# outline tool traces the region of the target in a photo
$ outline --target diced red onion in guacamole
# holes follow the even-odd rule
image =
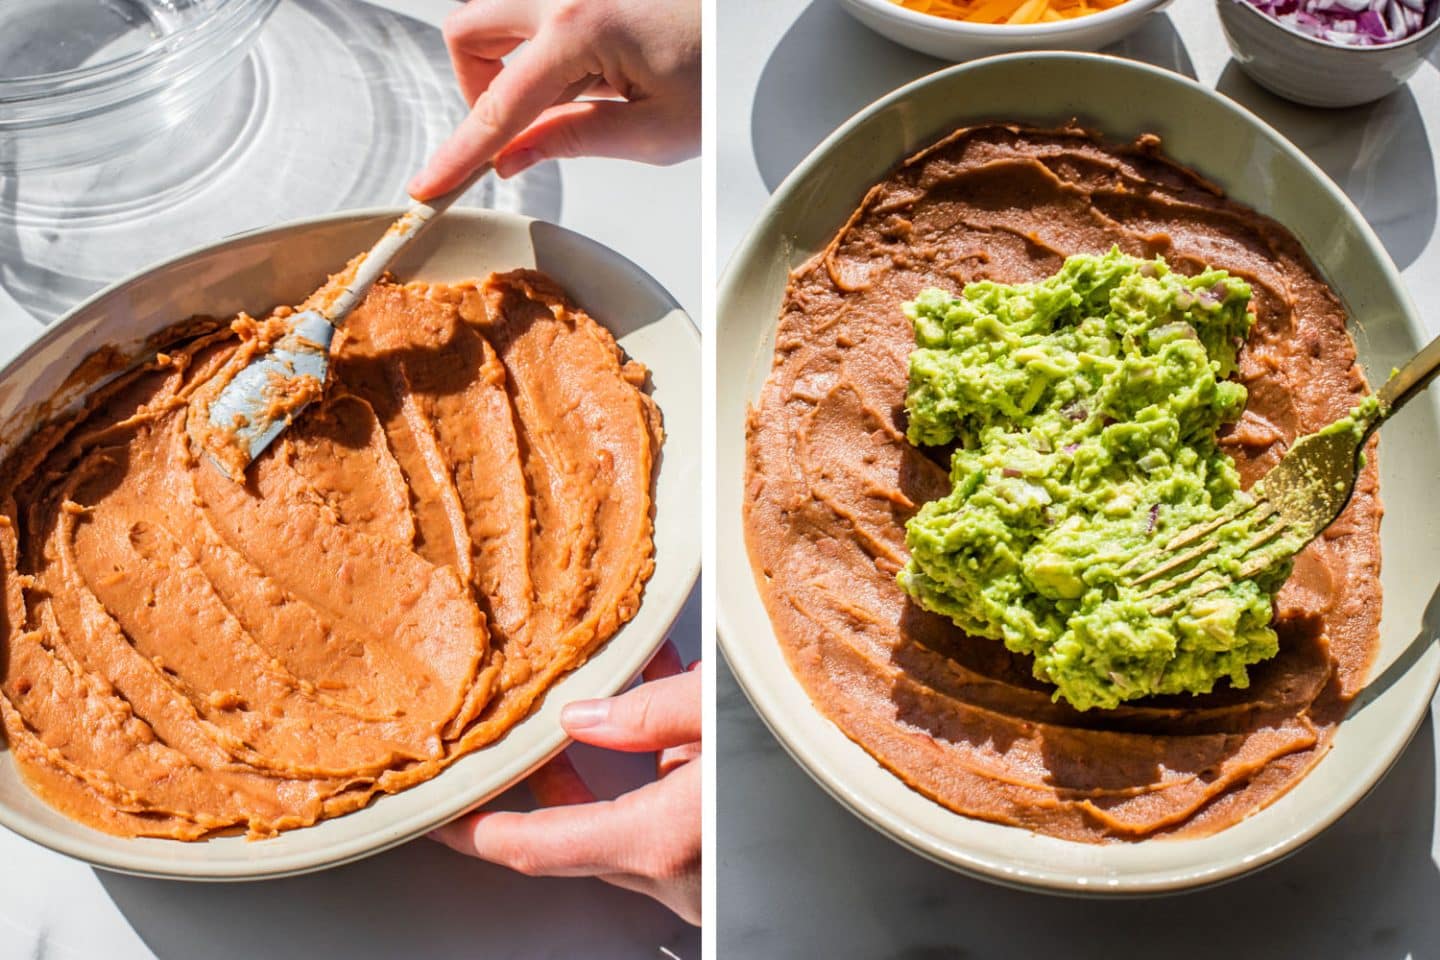
[[[1235,0],[1247,3],[1281,23],[1316,39],[1342,45],[1357,46],[1370,46],[1397,42],[1417,33],[1424,24],[1426,0]]]

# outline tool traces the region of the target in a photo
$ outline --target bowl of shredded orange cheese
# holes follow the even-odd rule
[[[927,54],[949,60],[961,60],[994,53],[1031,49],[1093,50],[1117,40],[1138,27],[1148,15],[1166,6],[1171,0],[840,0],[841,5],[866,26],[898,43]]]
[[[1085,16],[1118,6],[1126,0],[894,0],[900,6],[923,14],[972,23],[1007,24],[1026,24],[1058,22]]]

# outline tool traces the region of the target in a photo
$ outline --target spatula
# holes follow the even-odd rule
[[[314,378],[314,382],[323,385],[328,374],[330,346],[337,329],[385,271],[453,202],[492,168],[486,163],[449,192],[428,202],[415,202],[385,232],[363,258],[343,290],[320,309],[309,309],[290,316],[290,329],[234,376],[209,405],[209,422],[216,430],[232,432],[234,457],[209,456],[212,463],[229,478],[239,480],[245,468],[281,434],[308,402],[303,396],[296,403],[276,394],[300,379]]]

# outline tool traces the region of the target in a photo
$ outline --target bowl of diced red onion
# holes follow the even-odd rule
[[[1280,96],[1309,106],[1348,107],[1373,101],[1400,89],[1440,42],[1440,0],[1216,0],[1222,27],[1237,63],[1254,81]]]

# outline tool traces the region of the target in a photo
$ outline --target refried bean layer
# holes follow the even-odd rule
[[[11,754],[30,787],[65,814],[110,833],[191,840],[234,828],[259,838],[347,812],[433,777],[456,759],[505,735],[560,676],[579,665],[635,614],[652,567],[652,481],[662,434],[643,366],[624,357],[612,337],[540,273],[519,271],[453,287],[378,283],[338,337],[327,391],[251,468],[242,485],[228,480],[196,451],[191,396],[239,356],[263,322],[191,322],[152,360],[92,393],[82,411],[39,429],[8,461],[0,488],[0,568],[5,600],[0,620],[0,712]]]
[[[1032,678],[1030,664],[995,640],[971,637],[910,601],[895,580],[906,559],[904,523],[920,505],[949,492],[946,451],[919,450],[905,441],[904,399],[913,333],[900,305],[930,286],[957,292],[970,281],[1026,282],[1055,274],[1067,255],[1119,249],[1139,257],[1161,256],[1183,274],[1221,267],[1252,284],[1256,324],[1238,362],[1250,398],[1242,419],[1221,436],[1248,487],[1276,462],[1291,441],[1345,415],[1368,392],[1340,303],[1294,237],[1279,224],[1225,198],[1219,188],[1163,157],[1153,135],[1116,147],[1081,129],[1038,130],[990,124],[961,130],[914,157],[873,189],[824,251],[792,274],[779,320],[773,368],[749,417],[744,523],[754,573],[788,663],[819,709],[905,783],[956,812],[1072,840],[1095,842],[1216,832],[1258,810],[1292,787],[1323,755],[1349,701],[1364,684],[1377,641],[1380,612],[1378,473],[1374,444],[1350,505],[1330,529],[1303,552],[1275,604],[1280,655],[1253,668],[1248,689],[1142,700],[1108,711],[1075,712]]]

